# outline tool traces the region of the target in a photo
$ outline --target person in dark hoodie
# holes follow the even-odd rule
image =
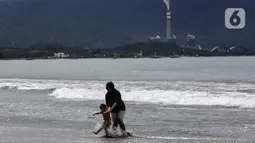
[[[123,101],[121,97],[121,93],[116,89],[113,83],[114,82],[109,82],[106,84],[106,88],[107,92],[105,96],[106,105],[107,105],[109,109],[104,113],[108,113],[111,112],[112,119],[113,125],[113,129],[116,130],[118,126],[119,124],[122,132],[123,137],[124,136],[132,136],[126,130],[125,125],[123,120],[125,115],[126,109],[125,103]]]

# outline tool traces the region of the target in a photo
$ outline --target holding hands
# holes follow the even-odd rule
[[[111,112],[112,110],[113,109],[109,108],[104,112],[102,113],[105,114],[106,114]]]

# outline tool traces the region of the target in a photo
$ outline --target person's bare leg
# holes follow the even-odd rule
[[[120,111],[118,114],[118,122],[119,124],[123,135],[127,136],[128,135],[126,131],[125,125],[123,120],[125,115],[125,111]]]
[[[107,128],[104,128],[106,138],[107,137],[109,136],[109,132],[108,132]]]
[[[104,124],[105,136],[107,136],[108,138],[109,134],[108,129],[110,125],[108,121],[107,123],[105,120]]]
[[[116,130],[118,126],[118,118],[117,120],[118,114],[116,113],[111,113],[112,120],[113,126],[113,128],[116,132]]]
[[[97,135],[101,130],[102,132],[102,129],[104,129],[102,125],[96,132],[92,132]]]

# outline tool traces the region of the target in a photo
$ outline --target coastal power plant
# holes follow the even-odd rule
[[[187,35],[185,39],[185,44],[181,47],[184,48],[189,48],[202,50],[202,49],[200,45],[200,44],[197,43],[196,38],[194,35],[188,34]]]
[[[149,36],[149,40],[153,41],[157,41],[170,42],[176,43],[176,36],[172,34],[172,12],[170,0],[163,0],[164,5],[165,3],[166,9],[166,24],[165,31],[166,29],[165,37],[160,37],[159,35],[153,36]],[[185,43],[180,47],[185,48],[197,49],[202,50],[201,46],[200,45],[197,41],[195,36],[188,33],[185,39]]]
[[[171,25],[172,15],[171,11],[170,0],[163,0],[164,3],[166,7],[166,33],[164,38],[160,37],[159,35],[153,36],[149,36],[149,39],[155,41],[155,40],[158,41],[166,41],[171,42],[175,41],[176,37],[175,35],[172,35],[172,30]]]

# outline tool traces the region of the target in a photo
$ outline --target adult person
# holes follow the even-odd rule
[[[106,84],[106,88],[107,92],[105,96],[106,105],[107,105],[109,109],[104,113],[108,113],[110,112],[112,117],[113,129],[116,130],[118,126],[119,125],[120,125],[121,131],[123,136],[130,136],[130,133],[126,132],[126,130],[125,125],[123,120],[125,115],[126,109],[125,103],[123,101],[121,97],[121,93],[115,88],[114,83],[110,81]]]

